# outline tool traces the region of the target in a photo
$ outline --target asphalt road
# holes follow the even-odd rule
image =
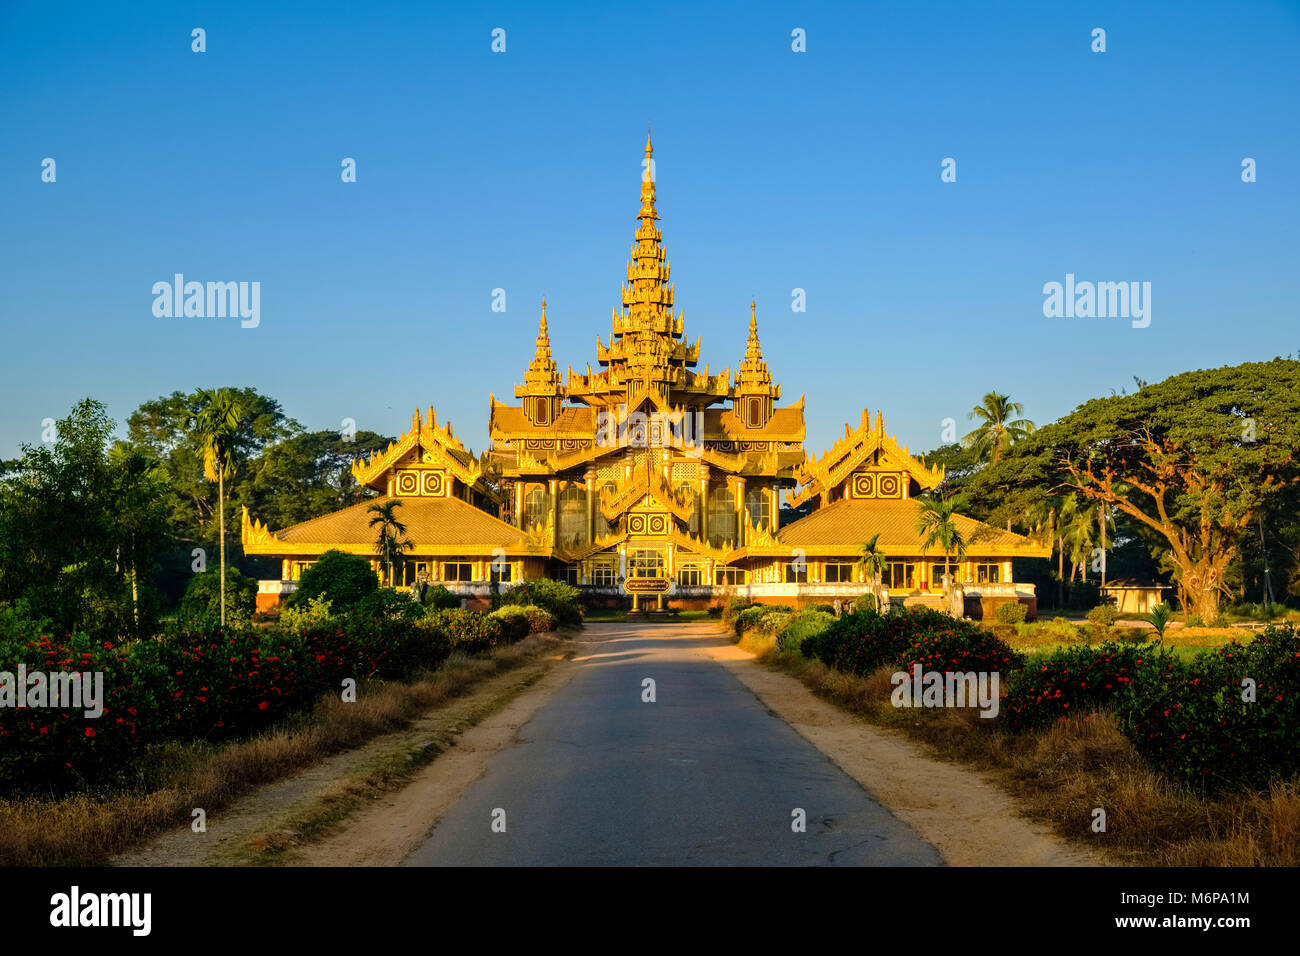
[[[595,625],[586,628],[578,654],[580,671],[551,697],[519,732],[519,740],[495,756],[486,773],[468,789],[404,865],[941,865],[938,852],[882,807],[837,766],[772,713],[722,666],[699,649],[720,642],[712,625]],[[643,702],[645,677],[655,680],[655,703]],[[806,832],[794,832],[795,809],[806,813]]]

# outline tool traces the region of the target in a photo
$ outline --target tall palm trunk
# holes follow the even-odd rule
[[[1106,536],[1106,521],[1105,504],[1099,505],[1099,519],[1101,539],[1101,587],[1104,591],[1106,584],[1106,549],[1107,545]]]
[[[219,481],[219,543],[220,565],[220,623],[224,628],[226,617],[225,570],[226,557],[225,552],[224,521],[224,464],[218,469]]]
[[[1058,602],[1057,604],[1058,608],[1064,606],[1064,543],[1063,536],[1058,535],[1057,541],[1058,545],[1058,586],[1057,591]]]

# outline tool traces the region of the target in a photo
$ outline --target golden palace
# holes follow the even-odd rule
[[[410,430],[381,453],[352,465],[353,476],[382,497],[274,532],[244,512],[242,537],[245,553],[282,558],[282,580],[262,582],[258,606],[266,609],[292,590],[303,568],[330,548],[366,555],[384,577],[367,508],[377,500],[400,499],[397,514],[413,547],[392,563],[391,585],[438,581],[475,603],[487,599],[492,588],[541,577],[562,578],[586,591],[591,599],[696,608],[738,595],[765,602],[800,605],[850,600],[874,585],[858,562],[861,543],[873,537],[887,559],[877,592],[887,600],[961,610],[1014,600],[1034,605],[1033,587],[1012,582],[1013,557],[1048,557],[1048,549],[1020,536],[957,515],[957,529],[968,543],[962,560],[924,549],[917,528],[918,496],[944,479],[885,432],[882,416],[863,411],[857,426],[818,459],[805,455],[804,399],[785,406],[762,353],[753,302],[743,358],[735,372],[698,370],[701,343],[687,344],[659,228],[652,175],[642,181],[639,223],[608,342],[597,339],[597,370],[557,372],[543,303],[534,355],[510,403],[489,397],[490,449],[475,456],[430,409],[413,416]],[[781,526],[781,496],[804,516]]]

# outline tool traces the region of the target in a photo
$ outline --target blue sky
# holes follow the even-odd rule
[[[83,396],[100,398],[120,421],[143,401],[179,389],[230,384],[259,388],[310,429],[357,425],[396,435],[431,402],[476,451],[485,448],[488,392],[510,398],[531,354],[543,295],[560,369],[595,362],[595,336],[607,336],[634,230],[646,122],[653,124],[661,223],[688,335],[715,372],[741,360],[752,293],[766,357],[787,402],[807,394],[808,451],[818,453],[868,406],[914,451],[938,446],[945,416],[968,430],[967,412],[990,388],[1009,393],[1043,424],[1091,397],[1191,369],[1254,361],[1300,350],[1295,265],[1300,216],[1300,3],[704,4],[49,4],[0,2],[0,457],[11,457]],[[151,286],[180,272],[192,280],[261,282],[261,325],[245,330],[237,319],[155,318]],[[1152,320],[1044,318],[1042,285],[1069,274],[1091,281],[1150,281]],[[342,158],[357,159],[357,183],[340,182]],[[207,53],[191,52],[192,28],[206,29]],[[957,160],[957,182],[940,182],[943,158]],[[1256,160],[1258,182],[1241,182],[1242,158]],[[1090,51],[1093,28],[1106,29],[1106,53]],[[56,159],[57,182],[41,182],[43,158]],[[505,288],[507,312],[491,312],[492,289]],[[807,312],[791,312],[792,289],[806,290]],[[791,51],[792,29],[806,30],[807,52]],[[490,51],[495,27],[506,29],[506,53]]]

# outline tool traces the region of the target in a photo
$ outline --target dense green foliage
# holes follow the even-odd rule
[[[1003,703],[1003,718],[1014,731],[1026,730],[1077,715],[1084,716],[1100,707],[1111,704],[1129,685],[1135,672],[1152,657],[1137,647],[1106,643],[1097,648],[1084,645],[1060,649],[1048,655],[1030,659],[1025,667],[1014,675]]]
[[[1021,439],[1002,458],[972,475],[964,490],[975,499],[996,504],[986,517],[997,523],[1004,518],[1020,525],[1050,497],[1068,493],[1094,509],[1103,504],[1128,520],[1127,533],[1141,536],[1171,576],[1183,605],[1208,620],[1216,615],[1220,596],[1233,597],[1229,567],[1242,556],[1244,542],[1261,535],[1260,518],[1278,519],[1277,504],[1292,494],[1300,473],[1300,362],[1277,359],[1271,362],[1188,372],[1142,387],[1134,394],[1092,399],[1061,419]],[[1294,530],[1294,523],[1279,521],[1270,531]],[[1290,562],[1300,553],[1291,539]],[[1275,549],[1274,560],[1279,563],[1284,555]]]
[[[78,634],[57,639],[11,609],[0,609],[0,659],[15,670],[19,663],[47,673],[73,669],[104,674],[105,709],[99,718],[86,718],[81,711],[52,707],[0,708],[0,789],[59,790],[87,783],[120,781],[130,762],[148,746],[172,739],[222,740],[255,732],[296,710],[311,706],[320,694],[340,694],[344,678],[403,679],[442,662],[451,650],[450,636],[429,620],[334,618],[308,625],[300,631],[244,626],[221,628],[208,619],[174,625],[157,637],[116,643]]]
[[[167,538],[165,509],[166,477],[156,461],[144,452],[121,445],[110,446],[113,423],[102,404],[86,399],[55,425],[54,441],[40,445],[23,445],[24,457],[0,482],[0,601],[24,602],[32,614],[48,619],[58,633],[81,632],[107,640],[150,633],[157,623],[163,597],[154,584],[159,553]]]
[[[447,588],[440,584],[425,587],[422,602],[425,607],[437,610],[456,608],[460,607],[461,599]]]
[[[1123,728],[1140,753],[1171,777],[1216,791],[1243,784],[1263,788],[1272,779],[1300,774],[1300,632],[1293,626],[1271,627],[1248,644],[1233,643],[1186,660],[1165,653],[1134,673],[1130,691],[1118,700],[1116,709]]]
[[[206,618],[219,623],[220,595],[220,572],[214,568],[193,576],[182,599],[178,614],[180,618],[194,620]],[[228,568],[226,574],[226,602],[227,624],[245,623],[250,620],[255,608],[257,589],[257,581],[244,577],[236,568]]]
[[[492,605],[494,609],[509,605],[534,605],[542,608],[550,613],[559,627],[582,627],[583,618],[578,589],[564,582],[550,579],[539,579],[518,583],[493,595]]]
[[[1026,605],[1018,601],[1009,601],[998,607],[994,614],[995,619],[1000,623],[1011,624],[1025,623],[1028,610]]]
[[[324,597],[331,602],[336,611],[345,610],[378,589],[379,582],[367,558],[335,550],[329,550],[324,553],[302,573],[296,591],[290,596],[289,604],[299,605],[318,597]]]

